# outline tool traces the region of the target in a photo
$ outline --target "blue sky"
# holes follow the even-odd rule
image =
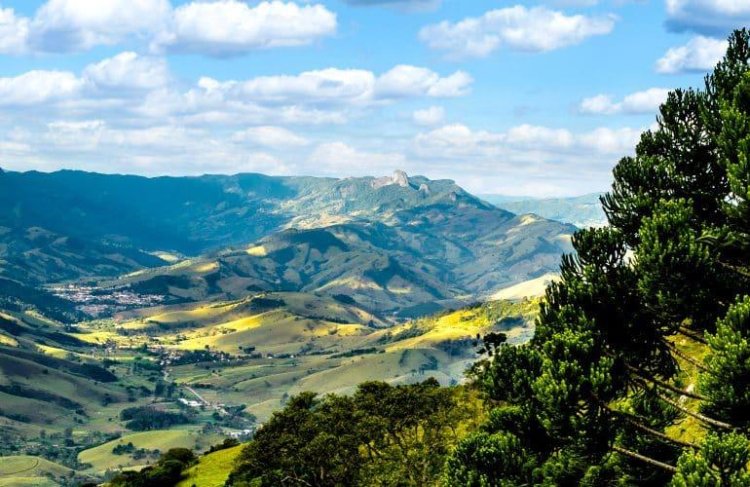
[[[101,172],[158,175],[253,172],[337,176],[383,175],[397,168],[435,178],[451,178],[473,192],[544,196],[570,195],[606,190],[612,167],[619,158],[630,153],[641,131],[653,125],[657,108],[670,88],[702,85],[703,77],[721,55],[730,29],[750,23],[750,0],[543,0],[535,3],[488,0],[311,0],[307,1],[173,0],[0,0],[0,167],[15,170],[74,168]]]

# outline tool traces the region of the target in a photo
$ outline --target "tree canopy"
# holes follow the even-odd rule
[[[490,418],[514,417],[512,421],[490,419],[483,433],[464,439],[447,461],[445,478],[448,485],[602,485],[749,486],[747,429],[750,418],[750,281],[750,67],[750,36],[745,29],[732,33],[725,57],[706,78],[704,90],[675,90],[661,107],[656,129],[645,132],[631,157],[625,157],[616,165],[612,190],[601,199],[610,224],[606,228],[581,230],[573,239],[576,254],[564,257],[561,267],[562,280],[548,287],[533,341],[518,348],[502,347],[495,357],[474,366],[473,373],[499,407]],[[689,441],[674,432],[687,424],[697,431]]]

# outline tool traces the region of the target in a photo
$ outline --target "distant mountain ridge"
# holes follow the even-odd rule
[[[606,225],[607,221],[600,200],[602,193],[592,193],[574,197],[550,198],[513,197],[504,195],[488,194],[480,195],[484,200],[509,211],[516,213],[533,213],[545,218],[575,225],[581,229],[589,226],[598,227]]]
[[[396,171],[393,176],[350,178],[279,177],[254,174],[219,176],[149,178],[62,171],[48,174],[4,172],[0,178],[0,276],[32,286],[84,278],[109,287],[131,285],[145,293],[163,295],[180,300],[235,299],[257,291],[311,292],[329,296],[346,295],[374,312],[436,311],[438,302],[480,295],[557,270],[560,253],[571,251],[569,239],[574,227],[529,215],[517,216],[473,196],[450,180],[433,180]],[[169,263],[161,250],[176,254]]]

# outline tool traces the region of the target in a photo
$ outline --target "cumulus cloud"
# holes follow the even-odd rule
[[[383,98],[397,98],[411,96],[454,97],[466,95],[473,80],[471,76],[462,71],[458,71],[446,77],[442,77],[438,74],[426,68],[404,65],[399,65],[380,76],[376,81],[374,88],[375,96]]]
[[[419,125],[428,126],[437,125],[443,122],[445,115],[445,111],[443,107],[437,106],[433,106],[423,109],[414,111],[412,116],[415,123]]]
[[[29,23],[29,19],[17,16],[12,8],[0,8],[0,53],[5,54],[22,54],[28,50]]]
[[[750,23],[750,3],[742,0],[666,0],[666,9],[668,17],[667,25],[671,30],[679,32],[690,31],[711,35],[724,35],[733,29]]]
[[[475,131],[462,124],[453,124],[444,126],[426,133],[418,134],[414,141],[417,152],[425,156],[435,157],[478,156],[490,156],[511,155],[515,150],[538,154],[546,152],[548,158],[560,157],[560,153],[578,154],[593,151],[600,155],[617,155],[631,152],[642,131],[629,128],[616,129],[600,128],[588,132],[574,133],[569,130],[524,124],[511,128],[504,132]]]
[[[652,88],[646,90],[633,93],[626,96],[620,101],[616,101],[609,95],[602,94],[582,100],[579,106],[579,111],[584,114],[608,115],[619,114],[632,114],[655,113],[661,104],[666,100],[669,90],[664,88]]]
[[[45,118],[73,113],[78,117],[101,117],[147,121],[175,119],[189,126],[264,127],[291,124],[342,124],[357,114],[406,99],[455,97],[467,94],[473,81],[469,75],[460,71],[444,76],[425,68],[401,65],[379,75],[368,70],[328,68],[291,75],[263,76],[242,80],[220,81],[206,76],[188,88],[172,77],[165,58],[139,55],[133,52],[124,52],[87,66],[79,74],[67,71],[33,71],[16,76],[0,78],[0,106],[36,106]],[[278,131],[270,133],[266,127],[264,135],[279,140],[283,134]],[[248,137],[258,134],[244,134]]]
[[[420,31],[419,38],[432,49],[444,51],[451,57],[457,58],[476,57],[485,57],[502,47],[520,51],[537,52],[554,50],[580,43],[589,37],[608,34],[613,30],[615,23],[614,16],[596,17],[581,15],[569,15],[543,7],[528,8],[519,5],[490,11],[479,17],[467,18],[458,22],[445,21],[424,28]]]
[[[48,102],[66,99],[76,96],[82,89],[84,84],[82,80],[70,72],[34,70],[15,77],[6,77],[0,78],[0,106],[21,106],[36,105]]]
[[[247,143],[269,147],[295,147],[308,145],[309,141],[305,138],[298,135],[289,130],[282,127],[272,126],[259,126],[257,127],[251,127],[235,133],[232,138],[236,142]]]
[[[84,71],[84,77],[98,87],[105,89],[132,89],[147,90],[159,88],[167,85],[170,79],[169,70],[166,62],[163,58],[144,57],[132,52],[125,52],[88,66]]]
[[[100,45],[113,45],[134,40],[150,45],[155,52],[197,53],[212,56],[231,56],[245,53],[251,50],[305,45],[335,33],[337,26],[336,15],[322,5],[279,0],[263,1],[254,6],[238,0],[196,0],[174,8],[169,0],[112,0],[93,2],[89,0],[47,0],[32,17],[19,16],[10,8],[0,8],[0,53],[17,55],[32,52],[68,52],[88,50]]]
[[[132,36],[148,37],[162,29],[172,9],[168,0],[113,0],[92,2],[88,0],[48,0],[37,12],[30,25],[29,42],[33,49],[46,52],[86,50],[99,45],[111,45],[116,44]]]
[[[269,104],[285,104],[325,106],[338,105],[365,106],[410,97],[427,97],[440,98],[461,96],[467,94],[473,79],[467,74],[460,71],[444,77],[426,68],[400,65],[379,76],[369,70],[331,68],[304,72],[296,75],[263,76],[243,81],[219,81],[207,77],[200,80],[197,89],[190,94],[194,98],[233,100],[248,100]]]
[[[309,44],[320,38],[334,34],[337,26],[336,15],[321,5],[298,5],[292,2],[265,1],[253,7],[236,0],[221,0],[212,2],[193,2],[179,7],[175,10],[169,27],[154,40],[153,46],[159,50],[200,53],[209,55],[224,56],[240,54],[250,50],[267,48],[297,46]]]
[[[712,69],[723,56],[726,51],[728,45],[727,41],[701,36],[696,36],[691,39],[684,45],[672,48],[667,51],[663,57],[656,62],[656,71],[665,74],[674,74],[690,72],[704,72]]]

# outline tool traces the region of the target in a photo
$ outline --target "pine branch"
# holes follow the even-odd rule
[[[703,401],[707,400],[707,398],[701,395],[678,388],[658,379],[643,374],[636,368],[626,363],[626,367],[637,377],[642,380],[646,381],[680,395]]]
[[[684,327],[685,326],[680,326],[677,331],[678,333],[699,343],[706,345],[709,345],[706,339],[695,332]]]
[[[706,416],[689,410],[672,399],[658,393],[656,393],[656,396],[663,401],[687,415],[692,417],[706,424],[723,429],[734,429],[732,425]]]
[[[661,462],[657,460],[623,448],[618,446],[613,446],[612,449],[616,452],[623,455],[631,458],[636,459],[651,465],[662,469],[672,473],[674,473],[678,470],[675,467],[669,464]]]
[[[713,373],[706,366],[699,361],[695,359],[689,355],[683,352],[675,345],[667,340],[663,340],[664,342],[671,351],[673,353],[684,360],[688,362],[703,372],[708,373]]]
[[[650,427],[638,420],[628,413],[620,411],[610,410],[614,413],[621,416],[628,423],[644,432],[662,440],[663,441],[687,448],[697,449],[700,447],[692,443],[673,438],[665,434]]]

